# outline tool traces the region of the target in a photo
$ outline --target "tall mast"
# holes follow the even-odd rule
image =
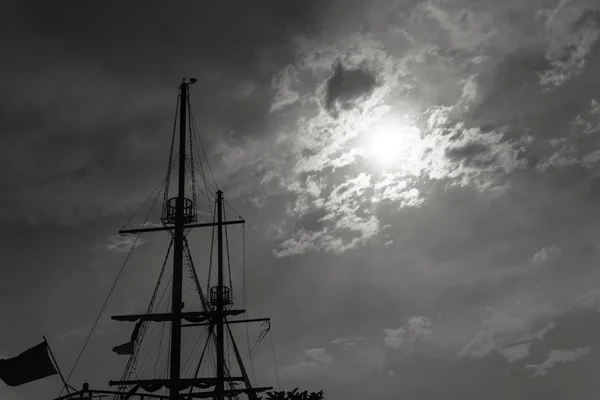
[[[222,208],[223,202],[223,194],[221,190],[217,191],[217,214],[218,230],[217,234],[218,248],[218,281],[217,304],[217,315],[216,319],[217,331],[217,382],[216,391],[217,395],[216,399],[220,400],[224,399],[223,395],[224,391],[225,364],[224,351],[224,306],[223,265],[223,212]]]
[[[211,398],[220,400],[246,393],[250,400],[258,400],[257,393],[272,389],[272,387],[253,387],[245,368],[238,348],[228,324],[252,322],[268,322],[270,318],[227,320],[226,316],[241,315],[246,310],[232,309],[233,303],[230,287],[224,285],[224,226],[246,223],[241,217],[236,221],[225,221],[224,196],[221,190],[217,190],[217,221],[198,223],[195,200],[185,198],[186,160],[186,128],[189,109],[189,85],[195,83],[196,79],[191,78],[189,82],[183,81],[179,87],[179,163],[177,197],[169,198],[169,179],[174,146],[172,144],[165,190],[165,201],[161,215],[162,226],[119,230],[120,235],[169,231],[174,244],[171,313],[154,313],[149,309],[148,313],[142,314],[111,317],[116,320],[146,322],[171,322],[170,355],[170,373],[168,378],[140,379],[129,379],[134,368],[138,349],[135,344],[137,333],[133,334],[130,342],[112,349],[119,354],[132,354],[133,368],[128,365],[121,381],[109,381],[109,386],[120,386],[119,392],[104,392],[114,394],[123,394],[122,388],[129,386],[136,386],[128,392],[128,396],[132,395],[140,388],[147,391],[155,391],[154,387],[165,387],[169,389],[169,397],[147,393],[135,395],[142,399],[177,400],[199,398]],[[185,236],[191,228],[217,227],[218,285],[209,288],[209,302],[205,301],[201,288],[198,289],[202,301],[203,311],[183,311],[182,290],[184,261],[188,261],[192,270],[191,255],[187,258],[183,256],[188,251]],[[198,370],[195,377],[182,379],[181,364],[181,335],[182,327],[190,328],[196,326],[209,326],[207,342],[215,340],[217,356],[216,374],[211,377],[198,377]],[[242,376],[233,376],[228,367],[225,352],[225,344],[231,343]],[[226,383],[245,383],[245,388],[235,387],[225,388]],[[130,353],[120,353],[116,349],[125,346],[133,347]],[[193,388],[203,389],[214,387],[213,391],[200,391],[192,392]],[[182,388],[193,387],[188,394],[180,394]],[[203,361],[204,351],[200,357],[198,369]],[[227,331],[231,341],[226,340]],[[183,319],[189,323],[182,324]],[[216,331],[216,337],[211,333]],[[136,331],[140,325],[136,325]]]
[[[184,237],[185,171],[185,159],[186,139],[185,135],[186,127],[186,107],[188,86],[184,80],[180,86],[180,132],[178,196],[176,202],[176,208],[174,238],[173,270],[172,287],[172,310],[171,331],[170,364],[170,378],[171,382],[170,393],[170,400],[178,400],[179,395],[181,344],[181,320],[182,298],[182,280]]]

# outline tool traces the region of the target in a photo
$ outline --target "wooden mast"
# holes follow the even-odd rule
[[[223,271],[223,211],[222,207],[223,203],[223,194],[221,190],[217,191],[217,227],[218,271],[218,281],[217,302],[216,307],[218,315],[215,322],[217,326],[217,371],[216,400],[223,400],[224,389],[225,368],[224,345],[224,300]]]
[[[112,317],[116,320],[127,321],[169,321],[171,325],[170,362],[170,373],[168,379],[126,380],[110,381],[109,386],[139,386],[128,393],[132,396],[140,386],[151,385],[169,387],[169,397],[151,394],[134,394],[142,398],[150,398],[166,400],[174,400],[211,397],[219,400],[245,393],[252,399],[257,399],[257,393],[273,388],[265,387],[252,388],[232,334],[231,338],[242,373],[241,377],[231,377],[226,364],[225,353],[226,334],[225,325],[233,323],[269,321],[269,318],[250,319],[227,321],[226,316],[240,315],[246,310],[229,309],[232,304],[231,289],[224,284],[223,226],[246,223],[241,217],[235,221],[225,221],[223,192],[217,189],[217,221],[209,223],[197,223],[195,209],[196,205],[189,199],[185,199],[186,157],[186,129],[189,106],[188,97],[189,84],[197,82],[192,78],[188,83],[184,79],[179,88],[179,165],[177,197],[166,200],[161,219],[163,227],[156,227],[119,230],[120,235],[167,231],[172,234],[174,243],[171,312],[159,314],[143,314]],[[217,227],[218,281],[216,287],[210,288],[210,305],[208,309],[196,312],[183,312],[182,291],[185,244],[187,230],[199,227]],[[217,353],[216,378],[181,378],[181,338],[182,320],[190,322],[184,327],[203,326],[216,326],[216,347]],[[191,392],[185,395],[181,394],[182,388],[197,384],[214,386],[214,392]],[[229,382],[244,382],[247,388],[231,388],[226,390],[225,385]],[[98,393],[122,394],[122,392],[92,391]]]
[[[185,159],[186,139],[185,135],[186,127],[186,110],[188,86],[184,79],[180,86],[180,122],[179,167],[178,194],[176,202],[176,209],[174,235],[173,271],[172,286],[172,307],[170,359],[170,400],[178,400],[179,396],[181,344],[181,320],[182,298],[182,280],[183,260],[184,238],[184,227],[185,223],[184,216],[185,192]]]

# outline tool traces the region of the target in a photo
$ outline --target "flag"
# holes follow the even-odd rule
[[[136,325],[131,335],[130,342],[117,346],[113,347],[113,351],[120,355],[133,355],[135,348],[135,341],[136,341],[143,322],[145,322],[141,320],[136,323]]]
[[[0,377],[8,386],[17,386],[53,375],[58,373],[49,356],[47,342],[43,342],[13,358],[7,359],[0,359]]]
[[[113,347],[113,350],[116,354],[121,355],[130,355],[134,354],[134,343],[132,342],[127,342],[127,343],[117,346]]]

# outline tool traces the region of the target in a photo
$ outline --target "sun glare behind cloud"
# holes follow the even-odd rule
[[[379,166],[387,168],[402,168],[410,165],[413,161],[414,155],[414,151],[420,140],[420,135],[417,128],[402,121],[390,121],[377,125],[370,132],[365,140],[368,156],[371,161]]]

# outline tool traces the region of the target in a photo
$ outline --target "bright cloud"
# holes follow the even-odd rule
[[[542,263],[546,262],[553,257],[557,255],[561,252],[561,248],[557,245],[553,245],[553,246],[543,248],[534,254],[532,261],[534,263]]]
[[[483,329],[477,333],[469,343],[460,350],[457,357],[482,357],[487,355],[494,351],[509,348],[515,343],[521,343],[530,341],[543,339],[545,335],[554,325],[547,320],[553,315],[552,309],[547,306],[539,306],[522,304],[518,304],[514,308],[510,308],[494,311],[490,317],[482,321]],[[521,348],[515,351],[525,351]],[[510,349],[503,352],[510,352]]]
[[[396,329],[384,329],[384,344],[389,347],[399,350],[412,351],[417,344],[421,341],[428,338],[433,334],[432,323],[427,317],[421,316],[415,316],[408,319],[404,326]]]
[[[138,236],[130,235],[131,236],[112,235],[108,240],[106,244],[106,250],[110,251],[121,252],[129,252],[132,248],[141,246],[148,241],[137,235]]]
[[[585,347],[587,348],[578,348],[570,350],[554,350],[548,353],[548,358],[543,363],[535,365],[526,365],[525,368],[533,371],[532,377],[536,377],[545,376],[551,368],[558,364],[572,362],[591,353],[591,348]]]
[[[498,353],[506,358],[509,363],[523,359],[528,357],[531,343],[524,343],[498,350]]]

